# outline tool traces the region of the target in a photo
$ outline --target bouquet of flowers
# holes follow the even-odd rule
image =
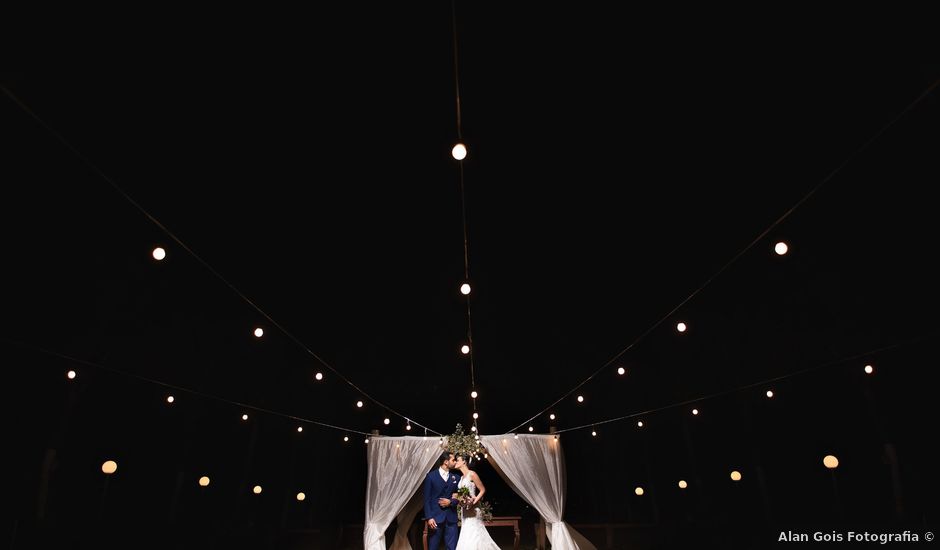
[[[475,504],[468,488],[462,487],[457,490],[458,510],[458,526],[462,525],[464,514],[464,510],[469,510],[476,508],[477,510],[476,514],[484,522],[491,521],[493,516],[491,504],[486,501],[480,501]]]

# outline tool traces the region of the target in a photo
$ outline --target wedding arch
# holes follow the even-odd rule
[[[434,466],[444,446],[437,437],[393,437],[373,436],[368,443],[368,476],[365,507],[364,550],[386,550],[385,531],[396,518],[398,527],[391,546],[391,550],[412,550],[407,537],[407,530],[423,507],[420,488],[426,475]],[[481,435],[481,440],[488,452],[488,459],[502,479],[521,497],[540,514],[545,521],[547,539],[554,550],[597,550],[592,544],[563,520],[566,497],[566,473],[561,443],[552,435],[520,435]]]

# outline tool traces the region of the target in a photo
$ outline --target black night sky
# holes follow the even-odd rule
[[[615,548],[687,547],[692,541],[772,547],[779,529],[926,529],[937,524],[935,455],[930,439],[937,330],[936,204],[940,111],[937,66],[887,60],[858,62],[766,53],[675,52],[636,41],[608,15],[551,8],[457,6],[459,68],[470,273],[475,373],[481,432],[572,430],[561,435],[568,466],[568,522],[633,525],[616,531]],[[2,74],[4,317],[3,338],[8,454],[14,459],[3,530],[15,548],[185,547],[191,548],[361,548],[366,465],[362,431],[405,436],[405,416],[444,434],[471,423],[470,371],[458,348],[467,338],[459,168],[449,151],[458,138],[450,3],[438,5],[320,12],[303,38],[221,40],[68,71],[13,71]],[[523,515],[523,545],[532,548],[535,514],[483,463],[498,515]],[[120,464],[105,491],[101,463],[109,458]],[[339,379],[337,372],[398,414],[388,412]],[[835,486],[821,459],[838,455]],[[303,425],[285,414],[353,430]],[[155,245],[168,250],[162,263],[149,257]],[[604,531],[585,529],[600,549]],[[772,250],[781,239],[790,246],[784,257]]]

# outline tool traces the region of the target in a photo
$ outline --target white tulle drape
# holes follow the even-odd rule
[[[505,481],[522,497],[539,512],[546,522],[546,534],[553,550],[596,550],[595,546],[563,521],[566,491],[566,471],[560,442],[550,435],[503,435],[499,436],[480,436],[487,449],[490,462]]]
[[[439,439],[426,437],[371,437],[368,446],[368,476],[365,511],[364,550],[386,550],[385,531],[396,516],[403,512],[421,485],[427,473],[435,464],[440,454]],[[411,523],[410,518],[404,529]],[[413,519],[416,510],[410,515]],[[403,513],[400,522],[405,519]]]

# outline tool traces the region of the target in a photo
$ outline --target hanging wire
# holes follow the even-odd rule
[[[212,394],[196,390],[107,366],[91,361],[70,356],[56,351],[3,338],[7,341],[32,350],[67,361],[91,367],[130,378],[137,379],[148,383],[183,392],[193,395],[229,404],[245,409],[256,411],[305,423],[333,429],[340,431],[365,435],[373,435],[369,432],[365,432],[322,422],[242,402],[229,399]]]
[[[458,141],[463,143],[460,87],[459,80],[459,69],[458,40],[456,10],[456,0],[452,0],[452,28],[454,63],[454,74],[456,102],[456,120]],[[460,192],[462,220],[464,263],[464,281],[469,284],[470,279],[469,272],[469,246],[466,199],[464,169],[462,160],[458,160],[458,173]],[[466,295],[467,305],[467,344],[469,348],[468,358],[469,362],[471,383],[471,391],[476,393],[475,378],[474,347],[472,332],[471,297],[472,291],[471,286],[471,294]],[[477,397],[471,397],[473,412],[473,424],[475,434],[479,434],[479,430],[477,418]]]
[[[808,200],[825,184],[829,181],[856,157],[870,146],[882,135],[931,93],[940,84],[940,80],[936,80],[900,112],[849,155],[815,186],[747,245],[735,255],[688,296],[637,337],[633,341],[585,379],[539,412],[505,432],[511,433],[543,414],[576,391],[612,364],[647,336],[706,287],[760,241],[778,225],[790,216],[794,211]]]
[[[119,186],[90,160],[4,86],[0,85],[4,93],[41,126],[51,133],[54,137],[145,216],[149,220],[200,263],[204,267],[220,280],[253,309],[323,366],[370,401],[387,411],[402,418],[406,416],[373,397],[347,378],[330,364],[315,353],[300,340],[271,317],[190,248]],[[425,426],[414,420],[414,425]],[[429,428],[432,433],[439,433]]]
[[[659,412],[751,389],[845,363],[863,357],[869,356],[892,349],[912,344],[933,336],[937,335],[937,330],[904,341],[898,342],[817,365],[809,367],[790,373],[733,388],[643,411],[573,427],[558,430],[554,433],[561,433],[595,427],[600,425],[622,421],[638,417],[644,417]]]

